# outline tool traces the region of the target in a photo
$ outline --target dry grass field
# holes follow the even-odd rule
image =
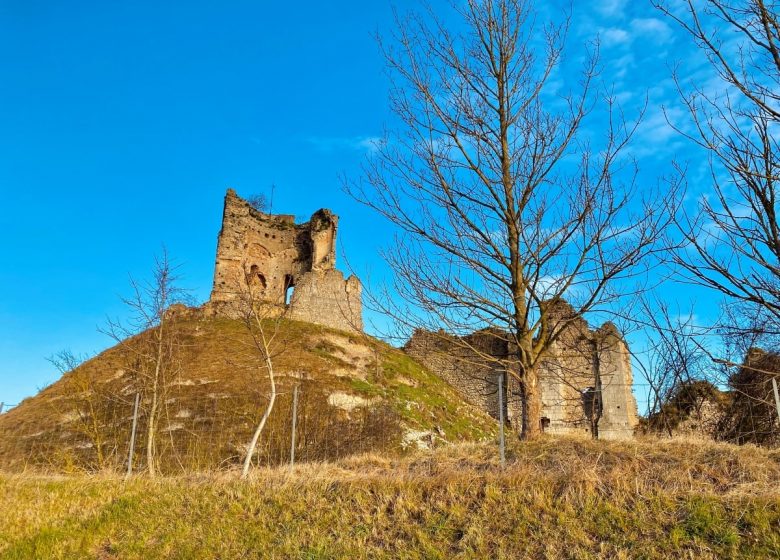
[[[72,476],[0,475],[0,559],[48,558],[308,558],[692,558],[780,558],[780,451],[692,441],[641,441],[614,443],[545,438],[539,442],[510,444],[506,468],[499,467],[492,444],[461,444],[393,459],[369,454],[330,462],[255,470],[249,481],[238,481],[236,472],[150,480],[141,476],[125,482],[115,475]]]

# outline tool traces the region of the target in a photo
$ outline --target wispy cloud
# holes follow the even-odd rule
[[[384,141],[381,137],[372,136],[334,137],[310,136],[305,140],[316,149],[323,152],[348,151],[360,151],[369,153],[376,152]]]
[[[600,0],[595,3],[595,10],[601,15],[605,17],[622,17],[625,12],[627,0]]]
[[[606,46],[614,46],[630,44],[633,40],[633,38],[626,29],[615,27],[601,29],[600,36],[602,43]]]
[[[638,38],[650,38],[656,43],[664,44],[670,41],[672,37],[672,31],[668,23],[658,18],[636,18],[631,21],[630,26],[632,34]]]
[[[666,158],[672,157],[680,147],[682,140],[680,134],[670,123],[682,122],[682,109],[675,106],[670,107],[659,104],[650,106],[633,139],[631,153],[635,156],[641,158],[645,157]]]
[[[668,23],[658,18],[647,17],[645,18],[635,18],[630,21],[627,26],[616,26],[599,29],[599,33],[602,43],[607,47],[628,47],[637,41],[641,41],[656,45],[664,45],[670,42],[674,36],[671,28]]]

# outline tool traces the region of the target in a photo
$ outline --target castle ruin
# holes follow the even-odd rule
[[[362,332],[361,282],[354,276],[347,278],[334,267],[338,217],[326,209],[316,211],[308,222],[296,224],[293,215],[277,215],[261,212],[230,189],[225,197],[222,227],[219,234],[213,288],[206,309],[213,314],[236,318],[240,313],[241,298],[249,282],[275,316],[282,316],[347,331]],[[628,348],[615,327],[610,322],[595,331],[564,302],[559,302],[556,311],[567,324],[539,368],[542,399],[542,427],[545,432],[555,434],[595,435],[603,439],[622,439],[632,437],[637,421],[637,407],[632,392],[632,376]],[[513,343],[508,334],[496,329],[486,329],[459,338],[443,332],[416,331],[404,348],[407,353],[455,388],[468,401],[498,419],[498,374],[503,376],[505,419],[519,431],[522,426],[519,383],[509,372],[513,367]]]
[[[354,276],[344,279],[344,275],[335,268],[335,252],[338,217],[328,210],[322,209],[314,213],[308,222],[296,225],[294,216],[267,214],[258,210],[229,189],[225,197],[222,225],[218,241],[213,288],[208,306],[216,315],[237,316],[242,293],[246,291],[247,281],[268,305],[272,314],[347,331],[362,332],[361,282]]]
[[[632,375],[628,348],[615,326],[607,322],[600,329],[591,330],[583,318],[575,315],[569,305],[561,301],[558,305],[560,314],[567,314],[565,327],[539,368],[542,403],[541,428],[547,433],[598,437],[602,439],[630,439],[638,422],[636,402],[632,392]],[[464,337],[457,337],[444,332],[415,331],[403,350],[457,389],[466,400],[482,409],[495,418],[499,418],[498,375],[503,377],[504,416],[510,425],[518,431],[523,429],[519,381],[508,372],[518,367],[513,362],[513,342],[508,334],[498,329],[485,329]]]

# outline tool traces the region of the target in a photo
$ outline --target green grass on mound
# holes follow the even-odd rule
[[[371,337],[338,331],[303,322],[283,320],[266,324],[267,331],[276,333],[271,347],[279,397],[257,449],[259,463],[268,467],[290,460],[292,397],[295,386],[299,389],[297,420],[296,456],[302,461],[325,461],[368,452],[403,454],[419,445],[406,434],[423,435],[425,445],[490,439],[496,433],[496,423],[481,411],[463,401],[456,390],[397,349]],[[246,445],[265,409],[270,389],[264,363],[242,321],[197,316],[177,321],[171,328],[176,340],[171,369],[161,401],[162,408],[156,439],[160,467],[165,474],[224,469],[243,462]],[[121,472],[127,459],[135,393],[141,393],[135,464],[137,469],[145,468],[144,451],[150,399],[148,384],[134,376],[132,365],[148,331],[102,353],[0,417],[0,470],[17,472],[31,469],[51,473],[93,472],[109,469]],[[338,406],[346,399],[357,399],[356,406]]]
[[[672,558],[780,558],[780,454],[759,449],[687,442],[607,443],[546,438],[539,442],[511,445],[507,468],[498,468],[493,445],[479,444],[453,446],[396,460],[369,454],[332,463],[259,470],[246,483],[236,480],[233,473],[216,476],[123,481],[114,477],[43,477],[5,476],[0,478],[0,557],[10,559],[47,558],[205,558]]]

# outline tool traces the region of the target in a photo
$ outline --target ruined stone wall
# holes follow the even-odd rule
[[[222,226],[218,239],[213,288],[207,308],[215,314],[237,316],[242,294],[247,294],[249,283],[253,292],[268,304],[269,314],[282,315],[345,330],[362,331],[362,307],[360,281],[354,277],[344,280],[342,273],[335,269],[335,252],[338,217],[326,209],[318,210],[307,223],[296,224],[293,216],[266,214],[254,208],[230,189],[225,197]]]
[[[602,416],[598,424],[599,437],[603,439],[625,439],[631,437],[638,423],[637,405],[632,390],[633,381],[629,349],[617,330],[611,323],[607,323],[598,330],[596,335],[599,347],[599,378],[603,404],[602,409]]]
[[[542,402],[542,426],[546,433],[589,436],[596,430],[601,439],[623,439],[632,437],[637,423],[636,402],[631,391],[632,377],[628,349],[614,326],[608,324],[593,332],[584,319],[567,317],[567,327],[552,346],[549,355],[540,366],[539,374]],[[496,331],[480,331],[471,336],[458,339],[442,332],[434,333],[418,330],[412,335],[404,350],[457,389],[465,399],[498,418],[496,375],[513,367],[506,357],[513,355],[507,335]],[[522,428],[519,384],[514,376],[506,375],[505,416],[518,431]]]
[[[474,333],[463,340],[440,331],[436,333],[417,329],[404,348],[404,351],[454,387],[467,401],[485,411],[494,418],[499,418],[497,375],[503,371],[499,363],[487,360],[485,355],[498,357],[506,354],[506,342],[496,337],[483,333]]]
[[[343,275],[339,270],[327,270],[313,271],[302,275],[296,286],[290,302],[288,317],[292,319],[325,325],[347,331],[362,331],[363,327],[361,311],[362,305],[361,295],[362,287],[359,281],[354,275],[345,280]]]
[[[590,330],[586,321],[575,314],[568,304],[559,303],[557,309],[548,311],[550,323],[565,321],[566,326],[552,344],[547,357],[543,360],[539,370],[540,383],[542,388],[542,424],[546,432],[556,434],[571,434],[590,436],[592,432],[591,413],[595,404],[587,395],[591,394],[589,388],[595,387],[597,372],[594,361],[594,348]],[[556,323],[556,329],[561,328]]]

